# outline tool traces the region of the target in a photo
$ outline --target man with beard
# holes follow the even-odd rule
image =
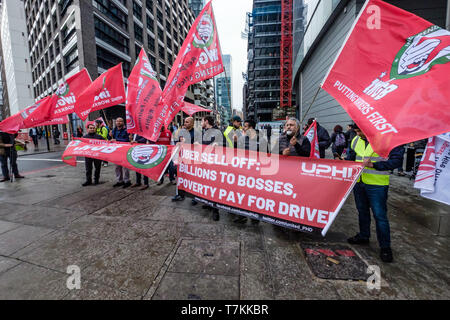
[[[308,139],[300,133],[300,122],[295,118],[290,118],[286,123],[284,127],[284,132],[280,135],[279,142],[279,154],[286,156],[292,156],[309,157],[310,155],[311,145]]]

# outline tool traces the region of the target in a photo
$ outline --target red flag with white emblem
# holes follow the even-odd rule
[[[311,147],[310,158],[320,158],[320,152],[318,140],[317,131],[317,125],[316,120],[314,120],[310,127],[307,129],[304,135],[310,141]]]
[[[379,0],[368,0],[364,6],[340,53],[323,83],[322,88],[335,98],[366,135],[375,152],[384,158],[396,146],[434,136],[450,131],[450,114],[448,105],[450,100],[450,32],[408,12]]]
[[[119,64],[111,68],[102,74],[83,91],[78,98],[75,104],[74,111],[83,121],[86,120],[90,112],[96,111],[102,109],[117,105],[125,102],[125,93],[124,82],[121,62]]]

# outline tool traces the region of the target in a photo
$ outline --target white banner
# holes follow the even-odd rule
[[[414,187],[420,189],[421,194],[423,197],[438,201],[450,205],[450,132],[436,137],[429,138],[427,146],[417,173]]]

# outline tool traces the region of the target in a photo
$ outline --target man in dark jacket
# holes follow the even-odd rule
[[[12,135],[4,132],[0,132],[0,158],[1,166],[3,177],[0,181],[1,182],[9,181],[11,177],[10,178],[10,173],[8,167],[8,159],[11,164],[11,169],[12,173],[16,179],[24,178],[24,176],[20,175],[18,170],[17,161],[17,152],[15,148],[16,143],[15,138],[18,134]]]
[[[95,185],[99,184],[100,173],[101,169],[101,165],[102,161],[97,159],[89,158],[85,158],[86,178],[86,182],[81,185],[83,186],[87,186],[92,185],[92,173],[93,165],[95,168],[94,179],[94,183]],[[96,133],[96,128],[94,124],[89,124],[87,130],[88,128],[88,132],[83,138],[89,139],[93,139],[104,140],[104,138]]]
[[[387,214],[387,202],[390,176],[388,171],[399,167],[403,161],[404,149],[402,146],[394,148],[390,153],[388,159],[382,158],[374,152],[364,133],[355,125],[355,131],[358,135],[351,141],[351,148],[355,153],[355,158],[350,160],[362,162],[364,169],[354,188],[354,194],[356,206],[359,214],[359,222],[360,232],[353,237],[348,239],[349,244],[368,244],[370,236],[370,227],[371,221],[370,210],[372,210],[376,224],[376,231],[380,249],[380,257],[383,262],[393,262],[393,256],[391,248],[390,231],[390,227]]]
[[[310,157],[311,145],[308,139],[300,133],[300,122],[294,118],[290,118],[286,123],[284,128],[284,132],[280,135],[279,142],[279,154],[287,156],[293,156]]]
[[[347,132],[346,130],[345,135],[347,142],[347,153],[346,160],[351,160],[349,159],[355,158],[355,156],[354,152],[351,148],[351,143],[356,135],[356,133],[354,129],[355,125],[353,124],[349,124],[347,127]]]
[[[320,158],[325,158],[325,150],[329,148],[331,144],[331,139],[326,129],[324,128],[316,121],[317,125],[317,133],[319,145]],[[311,117],[308,121],[308,127],[312,125],[312,124],[315,119]]]

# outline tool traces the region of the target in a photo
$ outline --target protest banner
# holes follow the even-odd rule
[[[122,69],[122,63],[119,64],[109,69],[101,75],[86,88],[77,98],[74,109],[75,113],[84,121],[86,120],[90,112],[99,110],[123,103],[126,99]]]
[[[449,183],[450,179],[450,134],[446,132],[446,134],[430,138],[418,169],[415,182],[414,187],[420,189],[421,196],[450,205],[450,187]]]
[[[320,158],[320,152],[318,140],[317,131],[317,124],[316,120],[314,120],[310,127],[305,132],[304,136],[307,137],[310,142],[311,146],[311,150],[310,157],[313,158]]]
[[[193,116],[195,113],[200,112],[211,112],[213,111],[187,102],[184,102],[184,104],[181,110],[190,116]]]
[[[178,190],[182,190],[193,197],[198,201],[226,211],[299,231],[325,235],[353,187],[362,170],[361,163],[320,159],[281,156],[230,148],[199,145],[191,145],[183,144],[180,151],[177,179]],[[276,170],[271,174],[263,174],[266,167],[276,165]],[[272,157],[272,161],[260,161]]]
[[[450,97],[450,37],[450,32],[435,25],[415,15],[379,0],[370,0],[362,7],[360,14],[330,70],[323,81],[322,88],[335,98],[365,134],[375,152],[383,157],[388,157],[389,153],[394,147],[444,133],[450,131],[450,113],[447,108]],[[374,23],[374,12],[378,12],[378,28]]]
[[[69,143],[62,156],[62,160],[66,163],[72,166],[76,166],[76,157],[84,157],[96,159],[113,163],[144,175],[155,181],[159,181],[166,169],[169,163],[177,149],[175,146],[141,144],[121,143],[117,142],[113,143],[103,140],[89,139],[79,138]]]

